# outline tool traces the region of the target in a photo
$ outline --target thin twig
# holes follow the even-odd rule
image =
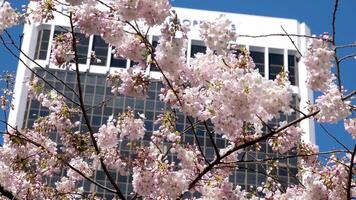
[[[336,142],[344,148],[347,152],[351,153],[351,151],[341,142],[332,134],[328,131],[324,125],[319,123],[320,126],[327,135],[329,136]]]
[[[349,48],[356,48],[356,43],[351,43],[353,44],[340,45],[334,46],[334,49]]]
[[[9,32],[5,30],[6,35],[8,36],[13,46],[23,55],[29,60],[35,64],[37,66],[53,77],[58,81],[62,83],[65,87],[72,91],[77,97],[78,95],[75,90],[66,83],[61,79],[59,78],[49,70],[44,67],[43,67],[37,62],[33,59],[31,58],[25,53],[22,50],[19,46],[17,46],[11,35],[11,34],[7,33]]]
[[[239,35],[240,39],[241,37],[252,38],[256,38],[273,37],[282,37],[280,36],[284,37],[287,36],[307,38],[316,39],[320,39],[320,37],[316,36],[305,35],[297,34],[288,34],[288,35],[284,33],[277,33],[273,34],[269,34],[255,35],[243,35],[245,34]]]
[[[281,27],[282,29],[288,37],[289,39],[292,43],[295,48],[300,55],[302,58],[303,56],[302,54],[296,45],[295,43],[287,32],[283,27],[282,25]]]
[[[71,165],[66,161],[64,159],[57,155],[53,155],[52,152],[51,152],[42,145],[28,138],[23,134],[15,127],[14,127],[6,122],[7,121],[0,120],[0,122],[4,123],[7,126],[16,131],[16,135],[13,135],[8,132],[2,132],[2,134],[7,134],[11,136],[16,137],[20,139],[24,140],[45,151],[49,154],[54,156],[59,160],[63,162],[63,163],[74,171],[80,174],[81,176],[97,186],[101,188],[110,192],[116,193],[115,191],[102,185],[98,183],[94,180],[82,173],[82,172]]]
[[[72,38],[72,47],[74,51],[75,60],[76,70],[75,69],[77,75],[76,77],[77,79],[78,91],[80,106],[82,113],[82,115],[86,123],[89,133],[91,139],[97,155],[100,155],[100,150],[99,149],[98,145],[94,136],[94,131],[90,123],[89,117],[88,117],[84,102],[83,94],[81,86],[81,81],[79,69],[78,55],[77,51],[75,33],[72,17],[72,13],[70,13],[70,22]],[[113,178],[112,177],[107,168],[102,157],[100,156],[99,157],[100,162],[103,170],[113,187],[114,187],[119,198],[124,200],[125,198],[120,189]]]
[[[77,106],[79,106],[79,104],[78,103],[74,101],[63,93],[55,88],[52,84],[51,84],[42,76],[41,76],[36,72],[29,66],[28,66],[26,62],[11,50],[7,45],[3,43],[4,41],[3,37],[1,35],[0,37],[0,41],[1,39],[2,43],[6,49],[7,49],[9,53],[17,59],[29,70],[36,76],[40,79],[51,88],[57,92],[65,98],[69,100],[71,102]]]
[[[209,129],[208,125],[206,121],[203,122],[207,133],[208,133],[209,137],[210,140],[212,144],[215,151],[216,155],[219,159],[220,155],[220,153],[218,147],[217,147],[211,132]]]
[[[356,53],[352,53],[352,54],[347,55],[339,59],[338,62],[340,63],[345,60],[351,58],[355,58],[356,57]]]
[[[353,174],[353,170],[354,162],[356,151],[356,145],[354,145],[354,149],[351,156],[350,162],[349,173],[348,177],[347,192],[347,199],[350,199],[351,200],[351,186]]]
[[[315,153],[307,154],[299,154],[291,155],[276,157],[272,157],[263,159],[247,160],[243,160],[231,162],[222,162],[218,164],[232,164],[236,163],[240,164],[255,163],[261,163],[269,161],[283,160],[286,159],[304,157],[308,157],[318,155],[327,154],[340,153],[344,153],[348,151],[342,150],[335,150],[331,151],[328,151]]]
[[[155,64],[157,68],[158,68],[167,84],[177,99],[180,106],[183,106],[183,104],[181,100],[175,90],[173,86],[166,75],[161,68],[155,57],[152,57],[153,64]],[[130,22],[126,21],[125,21],[130,27],[134,29],[134,30],[142,39],[147,49],[148,49],[152,52],[149,53],[153,54],[155,50],[155,49],[151,43],[142,35],[140,30],[139,30],[133,25]],[[205,156],[200,143],[197,136],[192,120],[187,116],[186,118],[191,126],[192,128],[192,129],[196,143],[200,152],[206,163],[209,163],[208,159]]]
[[[334,47],[336,44],[336,16],[338,8],[339,2],[339,0],[335,0],[334,8],[332,18],[332,38],[331,42],[333,45]],[[342,92],[341,72],[340,69],[340,62],[337,55],[337,50],[335,47],[334,51],[334,55],[336,66],[336,74],[338,86],[339,91]]]

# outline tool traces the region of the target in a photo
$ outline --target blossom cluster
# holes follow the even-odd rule
[[[11,6],[9,2],[5,1],[1,7],[0,8],[0,35],[6,29],[11,27],[19,23],[19,20],[20,16]]]
[[[53,40],[51,56],[51,62],[57,66],[61,67],[65,67],[69,66],[69,64],[74,58],[75,57],[73,49],[73,39],[72,35],[69,31],[68,33],[64,33],[56,35]]]
[[[148,78],[140,68],[130,68],[130,69],[123,71],[113,73],[108,75],[107,79],[109,83],[112,87],[112,93],[116,94],[119,93],[125,95],[137,97],[145,97],[148,90],[149,84],[150,83]]]
[[[337,86],[334,82],[335,77],[332,73],[331,70],[333,63],[335,52],[330,46],[329,42],[330,38],[328,34],[324,33],[323,37],[317,38],[313,38],[306,53],[304,60],[304,62],[307,67],[307,74],[308,72],[307,83],[309,88],[315,91],[321,91],[324,93],[315,100],[315,105],[320,112],[316,115],[316,119],[320,122],[328,122],[334,123],[346,118],[347,116],[351,114],[350,111],[349,102],[342,99],[342,91],[341,86]]]
[[[251,125],[255,131],[256,136],[261,133],[262,124],[261,120],[268,121],[274,117],[278,117],[280,111],[285,112],[290,112],[289,104],[292,93],[289,86],[290,84],[286,78],[283,79],[283,85],[280,79],[272,80],[268,80],[263,77],[254,69],[247,69],[245,64],[240,66],[239,60],[242,58],[237,59],[234,54],[230,54],[226,57],[219,55],[215,55],[212,51],[208,50],[206,54],[198,54],[191,62],[190,70],[192,75],[195,79],[191,81],[191,86],[184,89],[182,98],[184,103],[182,110],[187,114],[196,117],[201,120],[211,119],[214,126],[215,131],[224,135],[224,137],[232,141],[240,141],[247,135],[241,134],[246,132],[246,123]],[[253,62],[251,58],[246,60]],[[247,66],[255,66],[252,63]]]
[[[179,75],[183,71],[186,69],[186,53],[188,41],[186,37],[186,33],[188,29],[182,25],[178,23],[173,22],[169,24],[165,23],[162,27],[161,32],[163,33],[161,37],[155,50],[155,58],[158,64],[162,70],[170,75],[175,76]],[[175,36],[179,34],[182,35],[182,38],[176,38]]]
[[[37,1],[32,1],[33,5],[32,6],[27,8],[28,15],[30,16],[29,18],[31,21],[39,23],[46,22],[49,20],[50,20],[54,19],[53,8],[55,7],[56,3],[55,1],[43,0],[39,0]]]
[[[289,127],[280,133],[279,133],[274,137],[276,138],[269,139],[269,145],[272,146],[272,150],[276,152],[282,153],[282,154],[287,152],[296,146],[296,142],[297,144],[303,132],[303,130],[299,127],[291,126]],[[285,120],[284,122],[280,122],[280,127],[287,125],[287,122]]]
[[[353,119],[345,119],[344,122],[345,130],[351,134],[354,140],[355,138],[356,140],[356,118],[351,118]]]
[[[320,96],[315,100],[316,104],[320,111],[316,116],[316,119],[320,122],[324,122],[335,123],[345,118],[352,113],[350,113],[350,108],[348,105],[348,101],[343,101],[342,96],[342,95],[335,84],[331,85],[330,85],[328,90],[321,96]]]
[[[312,39],[309,47],[304,58],[304,62],[307,67],[307,74],[308,72],[307,81],[308,86],[313,90],[325,91],[332,82],[335,77],[331,72],[331,67],[333,66],[332,62],[334,58],[334,51],[330,48],[328,42],[324,39],[328,39],[324,37],[319,39]]]
[[[225,16],[221,16],[212,22],[206,22],[208,21],[203,22],[200,26],[200,34],[206,45],[209,49],[215,51],[220,54],[224,52],[228,49],[230,42],[235,42],[237,35],[235,31],[231,29],[231,24],[232,22],[224,17]]]
[[[54,18],[59,11],[56,6],[69,4],[67,17],[74,23],[73,30],[77,30],[87,36],[97,35],[110,45],[115,56],[132,60],[134,66],[110,74],[106,77],[112,93],[141,98],[147,97],[150,80],[145,70],[147,66],[154,65],[161,70],[163,86],[158,98],[166,104],[167,109],[157,116],[150,140],[146,141],[145,115],[138,113],[139,118],[132,109],[117,116],[112,115],[98,130],[90,126],[90,121],[81,122],[74,119],[89,118],[85,105],[69,105],[59,91],[48,91],[38,77],[27,82],[28,92],[31,101],[38,101],[46,116],[39,116],[28,129],[9,128],[4,137],[4,144],[0,149],[0,185],[20,199],[78,199],[87,197],[79,183],[84,180],[92,181],[96,170],[103,169],[116,170],[122,176],[130,176],[135,197],[146,199],[179,199],[190,193],[197,194],[201,200],[222,199],[270,199],[307,199],[346,199],[349,177],[350,155],[345,157],[332,155],[324,166],[317,160],[318,147],[312,144],[300,142],[303,129],[285,122],[280,123],[279,127],[287,127],[279,133],[271,132],[268,138],[261,138],[268,122],[280,119],[280,114],[291,114],[290,104],[293,92],[286,72],[279,73],[274,80],[268,80],[259,73],[249,52],[245,47],[236,53],[231,45],[237,38],[237,33],[232,28],[230,21],[221,16],[212,22],[205,21],[200,24],[200,35],[207,47],[207,52],[195,54],[193,58],[187,61],[188,27],[180,23],[168,0],[116,0],[108,3],[91,0],[67,0],[63,2],[47,0],[32,1],[35,9],[28,9],[27,17],[35,22],[42,23]],[[304,61],[308,71],[307,83],[310,88],[323,93],[310,108],[316,113],[315,118],[320,122],[335,122],[344,119],[345,129],[356,138],[356,118],[347,119],[353,106],[343,98],[341,89],[335,84],[331,69],[335,52],[328,43],[330,37],[314,38],[307,51]],[[274,151],[283,154],[295,148],[298,159],[298,175],[303,185],[290,185],[284,191],[272,172],[279,167],[278,162],[268,161],[267,178],[254,192],[235,185],[228,180],[240,166],[238,162],[245,162],[244,155],[258,150],[261,139],[266,139]],[[59,67],[67,67],[73,61],[75,53],[73,46],[74,39],[72,33],[61,33],[53,38],[51,62]],[[20,15],[6,1],[0,9],[0,32],[18,23]],[[205,125],[207,137],[202,141],[207,147],[208,139],[214,148],[214,155],[206,155],[207,149],[202,149],[195,131],[203,124]],[[145,33],[149,34],[150,27],[160,25],[160,36],[157,46],[150,43]],[[0,98],[2,108],[6,111],[13,93],[7,89]],[[194,119],[190,126],[182,130],[179,121],[182,116]],[[58,174],[65,174],[52,185],[47,184],[47,179]],[[193,144],[184,142],[192,131],[196,137]],[[214,144],[216,136],[222,136],[226,143],[218,145]],[[351,180],[350,192],[356,196],[355,180]],[[120,151],[121,147],[130,149],[129,155]],[[105,185],[119,193],[114,184]],[[87,199],[100,199],[91,193]],[[172,13],[172,19],[166,19]],[[105,172],[108,179],[111,174]],[[245,147],[250,141],[252,145]]]
[[[139,19],[143,19],[147,24],[147,25],[152,26],[163,23],[166,18],[170,15],[170,10],[171,6],[168,0],[157,0],[153,1],[147,0],[116,0],[113,4],[114,7],[119,14],[123,21],[130,21]]]
[[[303,167],[301,170],[302,181],[304,187],[300,186],[294,186],[290,187],[284,192],[276,192],[270,193],[270,199],[291,199],[295,200],[314,199],[333,199],[338,200],[347,199],[347,196],[345,188],[347,188],[348,180],[348,172],[347,165],[350,161],[347,159],[338,159],[337,160],[335,156],[331,156],[327,165],[326,166],[312,167]],[[350,188],[351,196],[353,196],[356,194],[356,190],[354,188]]]
[[[116,149],[119,140],[127,139],[130,141],[134,141],[142,139],[145,133],[145,131],[143,119],[139,118],[136,119],[133,112],[129,107],[129,110],[120,115],[117,119],[109,119],[108,122],[100,127],[98,133],[94,134],[97,139],[98,146],[102,149],[109,149],[115,147]]]

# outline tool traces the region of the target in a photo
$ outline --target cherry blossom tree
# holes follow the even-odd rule
[[[82,86],[77,48],[79,39],[76,34],[78,30],[87,36],[98,35],[114,48],[115,56],[132,60],[138,63],[132,68],[107,75],[113,93],[142,98],[146,98],[151,79],[143,72],[148,65],[155,65],[161,73],[164,86],[158,98],[170,106],[155,120],[159,127],[153,134],[148,145],[141,142],[145,134],[145,116],[137,116],[132,108],[118,116],[113,115],[96,132],[92,127],[84,101],[82,87],[72,91],[79,101],[74,101],[55,89],[43,77],[35,75],[27,84],[29,93],[28,98],[36,100],[50,110],[48,115],[37,119],[32,127],[20,130],[16,124],[8,124],[6,119],[0,121],[7,125],[3,133],[4,143],[0,150],[0,189],[1,199],[102,199],[94,193],[85,194],[77,182],[86,180],[120,199],[127,199],[110,173],[112,169],[123,175],[132,175],[133,198],[154,199],[182,199],[186,193],[198,193],[197,199],[327,199],[350,199],[356,196],[355,165],[355,148],[320,153],[315,145],[301,141],[302,129],[297,126],[300,121],[312,119],[325,123],[345,122],[345,130],[356,138],[356,120],[352,114],[356,110],[351,100],[356,91],[346,92],[341,83],[339,73],[332,73],[333,66],[339,69],[343,58],[338,58],[335,40],[335,25],[333,35],[323,34],[319,36],[294,35],[298,37],[307,37],[310,41],[308,48],[299,51],[305,52],[303,59],[308,71],[307,84],[309,88],[323,94],[309,104],[309,112],[305,113],[290,105],[292,93],[287,73],[281,72],[274,81],[266,79],[258,72],[248,50],[243,48],[236,57],[232,43],[240,36],[230,28],[231,22],[222,16],[213,21],[203,22],[200,26],[200,34],[207,48],[206,53],[199,53],[187,64],[186,51],[189,27],[180,23],[179,18],[168,0],[117,0],[108,2],[99,0],[32,0],[24,12],[16,10],[5,0],[0,9],[0,38],[3,46],[20,62],[24,63],[19,54],[35,61],[23,53],[6,29],[26,23],[41,23],[55,18],[55,13],[63,15],[71,26],[67,33],[57,34],[53,40],[50,62],[58,67],[76,71],[77,85]],[[176,130],[176,112],[181,112],[204,125],[215,150],[215,159],[207,159],[200,144],[185,144],[181,138],[187,132]],[[229,177],[243,162],[259,163],[271,163],[266,173],[267,181],[251,191],[246,190],[229,182]],[[298,175],[299,183],[283,189],[272,171],[277,161],[289,157],[298,157]],[[281,153],[281,157],[249,160],[238,159],[247,151],[256,151],[261,141],[267,141],[274,151]],[[4,74],[1,79],[6,83],[1,92],[1,108],[5,115],[12,109],[12,91],[13,77],[9,74]],[[292,112],[300,112],[300,117],[290,122],[284,121],[274,127],[268,125],[269,121],[279,118],[280,113],[288,114]],[[153,25],[161,27],[161,36],[156,47],[148,40],[147,33]],[[93,178],[93,174],[99,167],[103,170],[111,186],[102,185]],[[128,157],[120,152],[118,146],[124,139],[128,140],[134,156]],[[219,135],[228,141],[228,146],[219,149],[214,142],[213,135]],[[54,185],[50,185],[45,178],[64,173]],[[177,162],[168,161],[167,157],[169,153],[177,155]],[[327,154],[328,158],[326,163],[318,161],[318,156]],[[58,5],[68,6],[68,13],[56,9]],[[190,128],[196,138],[195,124],[187,118],[190,123]],[[49,136],[54,132],[59,136],[61,144]],[[82,132],[78,129],[84,123],[88,132]],[[293,151],[294,155],[282,156],[288,151]],[[76,116],[82,116],[83,121],[76,121]],[[333,25],[338,3],[336,0]],[[49,85],[50,90],[45,90],[45,85]],[[263,133],[263,128],[267,128],[267,133]],[[63,82],[64,88],[69,86]],[[74,105],[69,107],[68,101]],[[281,36],[289,37],[288,33]]]

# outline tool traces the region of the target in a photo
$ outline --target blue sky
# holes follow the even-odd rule
[[[324,32],[331,32],[332,13],[334,4],[334,0],[218,0],[172,0],[173,6],[210,10],[248,14],[277,17],[289,18],[296,19],[301,22],[305,22],[311,29],[313,34],[319,35]],[[356,39],[356,25],[354,21],[355,17],[356,1],[350,0],[340,0],[336,23],[337,27],[336,41],[338,45],[354,43]],[[356,73],[356,60],[348,60],[343,63],[341,67],[342,82],[349,91],[356,89],[355,75]],[[322,151],[339,148],[341,147],[336,143],[316,124],[316,137],[317,143]],[[336,125],[326,125],[326,127],[332,134],[338,138],[350,148],[355,144],[355,140],[352,140],[351,136],[344,131],[343,125],[338,124]],[[10,59],[10,55],[0,45],[0,71],[7,70],[12,71],[16,71],[16,67],[17,63],[15,59]],[[28,1],[14,0],[10,0],[10,3],[20,8],[20,4],[26,3]],[[353,52],[356,52],[356,48],[344,50],[339,55],[346,55]],[[22,33],[20,28],[10,30],[15,34]],[[0,124],[0,130],[3,130],[3,126]]]

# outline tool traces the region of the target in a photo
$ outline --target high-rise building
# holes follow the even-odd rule
[[[293,86],[294,95],[292,104],[304,112],[308,101],[312,99],[312,92],[306,88],[306,67],[300,60],[300,56],[296,48],[305,50],[307,43],[306,38],[294,35],[309,35],[310,31],[306,25],[295,20],[269,17],[179,8],[175,8],[181,21],[190,25],[189,40],[187,51],[187,57],[193,57],[196,52],[204,52],[206,48],[199,36],[198,27],[202,20],[212,20],[223,14],[233,22],[232,26],[240,36],[236,43],[248,49],[260,73],[269,79],[274,79],[280,71],[288,71],[290,80]],[[144,113],[146,117],[145,124],[147,131],[144,138],[144,143],[149,140],[153,130],[157,129],[157,125],[153,124],[156,118],[166,107],[165,103],[160,101],[158,95],[163,84],[159,81],[160,73],[154,66],[148,66],[146,72],[154,80],[150,85],[147,98],[141,99],[112,94],[111,89],[106,80],[106,76],[116,70],[131,67],[135,63],[129,60],[114,58],[112,53],[112,47],[105,43],[100,36],[93,35],[88,38],[78,32],[79,43],[77,48],[80,59],[80,67],[85,104],[90,107],[89,116],[93,127],[96,131],[101,124],[105,123],[111,114],[115,115],[121,113],[130,107],[136,112]],[[74,101],[78,101],[73,93],[59,81],[63,81],[71,87],[77,88],[75,71],[59,68],[50,63],[50,54],[52,41],[56,33],[65,31],[69,24],[69,20],[59,15],[53,20],[40,25],[32,23],[24,25],[24,33],[22,51],[35,60],[34,62],[21,55],[23,62],[18,65],[16,77],[14,104],[15,108],[10,114],[8,122],[20,128],[31,127],[38,116],[44,116],[48,114],[48,110],[42,107],[38,101],[28,99],[26,83],[35,73],[39,76],[44,77],[51,86],[45,85],[48,90],[52,87],[60,91],[67,97]],[[247,189],[251,186],[258,185],[266,180],[266,165],[253,163],[254,164],[242,164],[238,170],[230,177],[230,181]],[[278,170],[274,172],[279,178],[280,182],[285,184],[296,183],[296,157],[280,161]],[[205,132],[204,126],[198,125],[196,129],[200,143],[208,159],[212,160],[214,156],[214,149]],[[244,159],[249,159],[272,157],[277,155],[266,142],[261,142],[261,151],[245,154]],[[130,176],[121,176],[113,170],[112,175],[125,195],[130,195],[132,188]],[[304,120],[299,124],[306,133],[302,140],[315,143],[313,120]],[[86,191],[94,191],[98,194],[109,198],[115,195],[108,193],[89,182],[83,181],[83,186]],[[101,184],[111,187],[102,170],[98,169],[93,178]],[[181,131],[188,127],[186,116],[178,114],[177,129]],[[151,29],[149,38],[155,45],[158,41],[159,29],[155,27]],[[130,148],[124,140],[120,145],[121,153],[130,156]],[[222,148],[226,146],[226,141],[217,134],[214,139],[218,147]],[[190,131],[183,136],[184,142],[193,144],[195,140]],[[281,119],[290,121],[297,118],[298,113],[293,113],[288,116],[282,116]],[[93,50],[102,62],[97,62],[90,59],[90,55]],[[277,36],[285,33],[282,28],[291,36]],[[59,178],[53,177],[50,182],[54,182]],[[83,124],[81,129],[85,132],[86,128]],[[247,37],[269,35],[265,37]],[[170,159],[175,159],[174,155],[170,155]],[[28,69],[25,64],[30,67],[33,71]],[[55,134],[53,139],[57,139]]]

